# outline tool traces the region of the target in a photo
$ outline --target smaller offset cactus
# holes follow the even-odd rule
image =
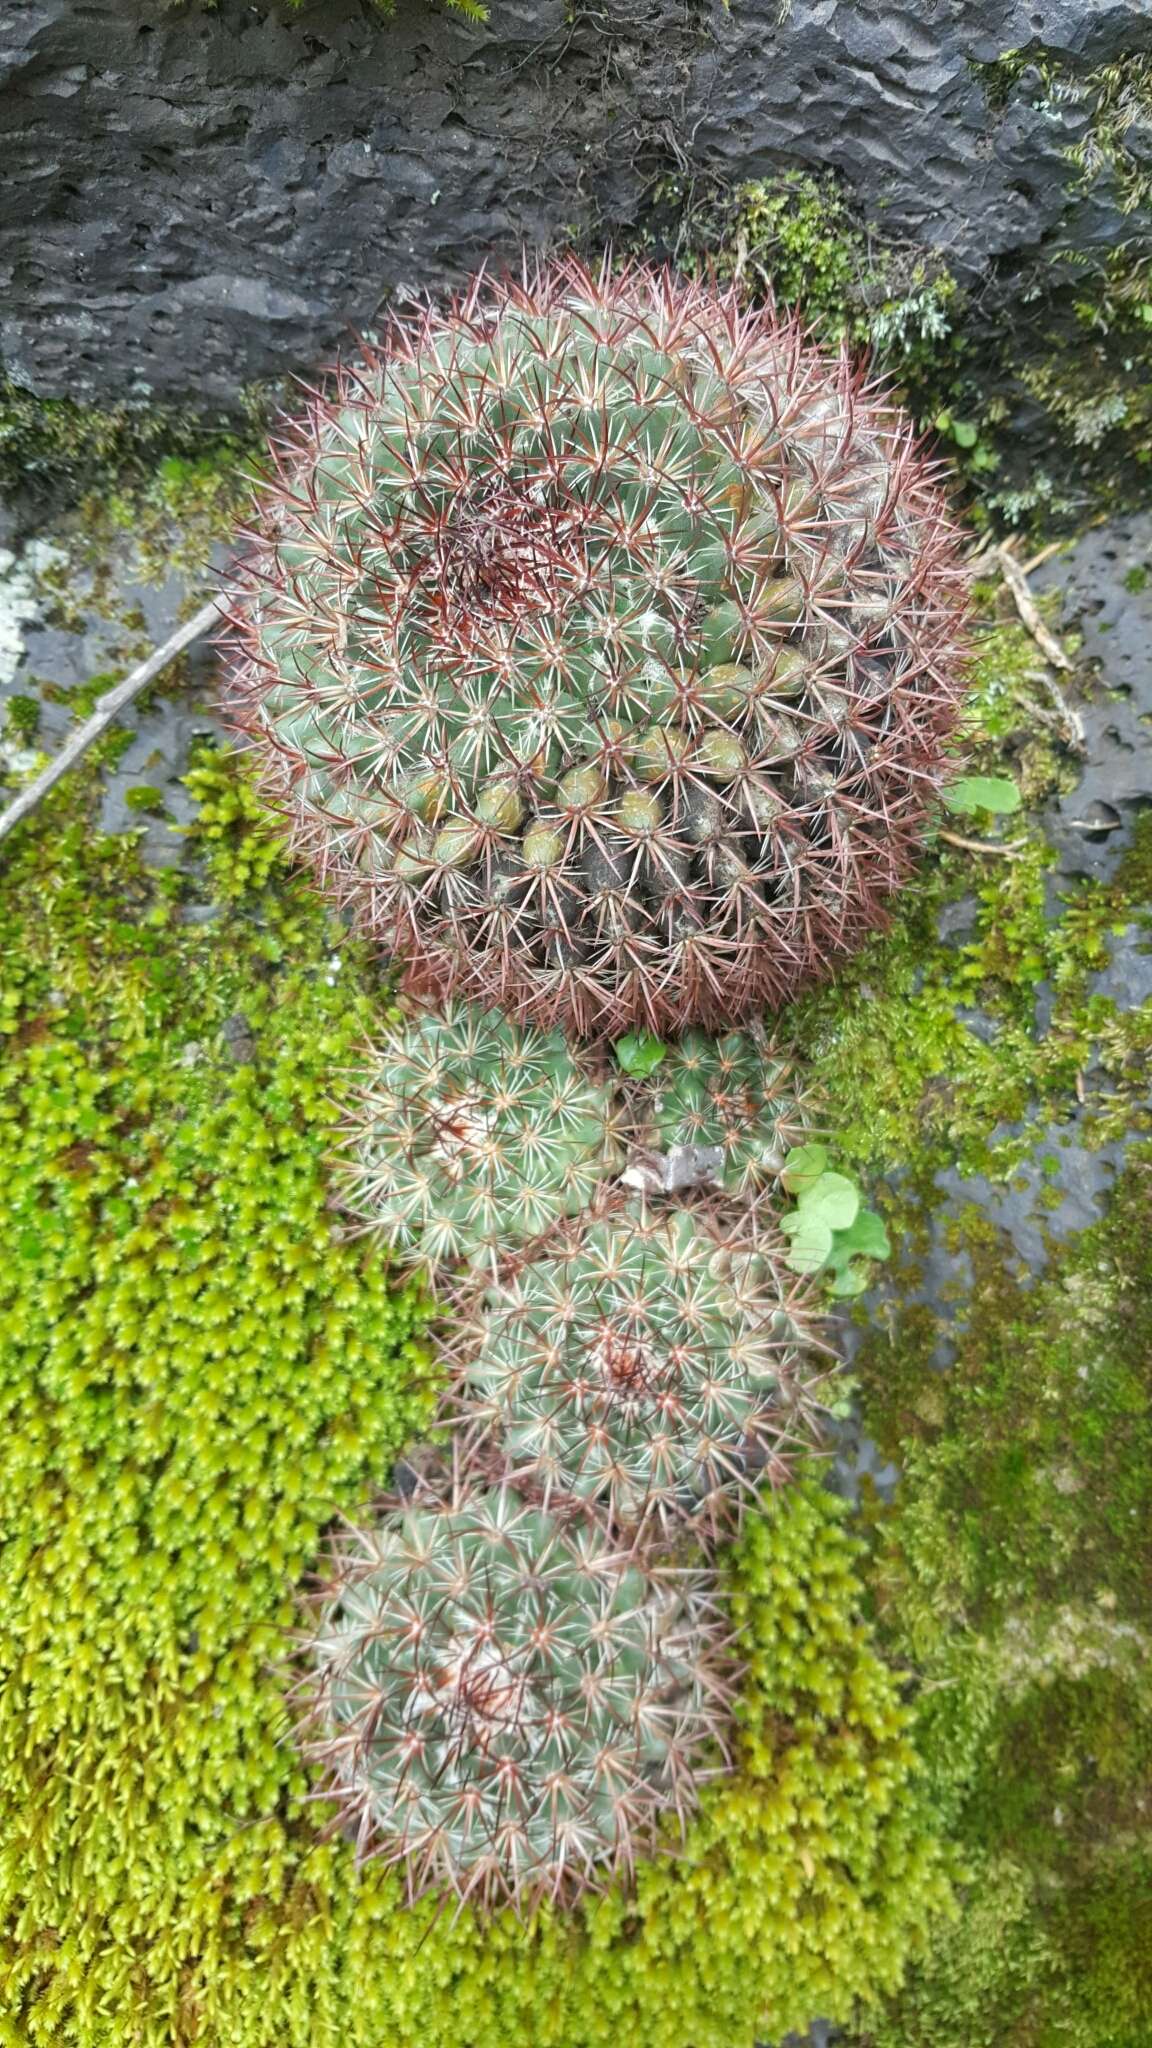
[[[322,1769],[361,1850],[404,1864],[410,1897],[429,1889],[451,1891],[481,1908],[571,1898],[629,1871],[637,1856],[656,1848],[664,1817],[686,1818],[701,1778],[722,1766],[730,1680],[726,1635],[709,1573],[697,1568],[663,1575],[614,1548],[599,1524],[566,1524],[507,1490],[470,1494],[458,1486],[453,1499],[426,1507],[398,1504],[374,1528],[355,1530],[345,1546],[310,1643],[309,1717],[304,1732],[305,1755]]]
[[[788,1064],[770,1047],[761,1046],[749,1036],[735,1031],[718,1040],[692,1029],[668,1052],[649,1080],[633,1089],[632,1122],[642,1140],[665,1154],[683,1145],[723,1149],[722,1184],[731,1193],[750,1193],[775,1183],[789,1150],[803,1140],[810,1120]]]
[[[773,1480],[785,1476],[789,1447],[812,1440],[818,1407],[817,1374],[801,1354],[817,1341],[801,1295],[772,1248],[749,1239],[730,1245],[711,1217],[695,1208],[657,1215],[619,1213],[582,1222],[570,1231],[565,1250],[523,1267],[488,1293],[461,1368],[456,1400],[466,1421],[495,1434],[515,1482],[539,1490],[547,1501],[571,1497],[603,1506],[617,1526],[634,1526],[651,1515],[666,1523],[690,1513],[738,1504],[741,1488],[766,1469]]]
[[[348,1162],[344,1174],[344,1203],[394,1248],[417,1252],[434,1274],[458,1264],[494,1272],[501,1252],[537,1237],[590,1202],[600,1182],[618,1163],[612,1088],[595,1081],[559,1035],[519,1026],[498,1014],[455,1004],[442,1016],[425,1015],[407,1020],[370,1055],[356,1104],[347,1117]]]

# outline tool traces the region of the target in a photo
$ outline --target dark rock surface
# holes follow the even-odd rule
[[[1098,669],[1097,685],[1081,708],[1087,756],[1077,789],[1051,805],[1045,827],[1059,851],[1059,876],[1064,882],[1081,875],[1109,877],[1129,844],[1136,813],[1152,805],[1152,510],[1087,531],[1068,554],[1053,559],[1036,574],[1036,589],[1061,589],[1062,628],[1079,630],[1083,641],[1083,658]]]
[[[734,181],[792,165],[835,170],[873,224],[940,252],[960,279],[1011,299],[1032,267],[1066,247],[1107,249],[1134,234],[1105,175],[1071,208],[1066,148],[1084,129],[1081,105],[1038,105],[1025,89],[992,106],[975,68],[1009,50],[1046,52],[1083,72],[1152,44],[1148,0],[732,0],[606,0],[595,8],[566,9],[564,0],[493,0],[487,25],[410,0],[387,22],[364,0],[313,0],[296,11],[269,0],[223,0],[216,10],[144,0],[3,0],[0,11],[0,365],[37,393],[85,398],[190,397],[209,407],[233,405],[244,383],[310,366],[407,286],[446,287],[484,261],[554,244],[569,231],[625,232],[634,226],[659,179],[673,172],[716,174]]]

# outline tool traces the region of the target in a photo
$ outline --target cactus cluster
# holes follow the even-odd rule
[[[936,480],[900,414],[844,360],[830,360],[769,312],[746,313],[734,296],[639,269],[595,277],[569,262],[507,287],[478,283],[457,306],[398,327],[385,354],[365,353],[284,437],[275,475],[263,493],[233,600],[235,708],[300,851],[421,981],[591,1036],[700,1023],[721,1030],[826,971],[874,927],[910,863],[955,714],[964,595],[955,539]]]
[[[695,1146],[721,1155],[715,1183],[733,1194],[754,1194],[776,1183],[787,1153],[811,1127],[810,1107],[788,1064],[771,1046],[734,1031],[718,1041],[689,1030],[646,1082],[628,1082],[609,1062],[594,1063],[571,1049],[558,1031],[547,1032],[457,1001],[440,1013],[421,1011],[402,1019],[362,1055],[345,1102],[343,1155],[339,1163],[339,1199],[346,1210],[390,1248],[419,1259],[434,1283],[492,1275],[567,1219],[591,1208],[612,1186],[629,1156]]]
[[[788,1450],[811,1439],[818,1380],[805,1356],[814,1343],[811,1320],[783,1279],[782,1264],[772,1245],[738,1241],[698,1206],[664,1214],[620,1213],[580,1222],[549,1258],[527,1265],[487,1294],[474,1348],[460,1376],[463,1413],[496,1429],[516,1483],[540,1490],[545,1500],[574,1499],[598,1505],[617,1529],[633,1528],[651,1516],[664,1525],[737,1497],[741,1487],[767,1470],[776,1482],[785,1475]]]
[[[320,1769],[360,1847],[403,1863],[410,1895],[449,1888],[481,1907],[569,1898],[626,1871],[671,1814],[683,1825],[707,1763],[722,1755],[728,1678],[725,1635],[710,1574],[701,1567],[669,1574],[618,1549],[596,1523],[568,1524],[505,1487],[418,1505],[399,1504],[371,1529],[354,1532],[341,1551],[311,1639],[307,1755]]]
[[[403,1863],[412,1893],[432,1886],[484,1907],[569,1899],[629,1868],[723,1757],[728,1651],[704,1565],[658,1566],[661,1549],[697,1558],[760,1476],[777,1483],[817,1430],[822,1378],[809,1283],[788,1276],[784,1243],[765,1221],[789,1152],[811,1126],[810,1103],[770,1044],[731,1028],[826,971],[873,928],[910,863],[959,704],[964,591],[955,538],[936,479],[900,415],[846,361],[830,361],[772,313],[744,313],[735,297],[638,269],[597,276],[565,263],[503,288],[480,282],[448,313],[427,312],[343,371],[281,444],[233,594],[234,705],[297,846],[442,1012],[410,1015],[369,1053],[345,1127],[343,1202],[393,1250],[418,1260],[465,1312],[443,1347],[456,1458],[452,1488],[389,1504],[344,1546],[309,1643],[307,1746],[362,1848]],[[624,1079],[600,1042],[631,1029],[679,1037],[646,1080]]]

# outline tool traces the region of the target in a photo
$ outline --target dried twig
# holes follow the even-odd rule
[[[91,715],[70,736],[58,753],[0,815],[0,840],[25,819],[103,733],[119,714],[174,658],[218,622],[221,616],[220,601],[214,597],[137,667],[97,700]]]
[[[1011,857],[1028,844],[1026,837],[1004,842],[976,840],[956,834],[944,829],[939,829],[937,834],[938,838],[953,846],[969,851],[983,854],[987,853],[1007,857]]]
[[[1020,618],[1052,667],[1067,672],[1072,672],[1073,664],[1061,645],[1044,622],[1031,595],[1024,570],[1009,551],[1007,545],[1002,544],[996,551],[1005,580],[1013,596]]]
[[[1029,578],[1047,561],[1069,547],[1070,541],[1064,536],[1049,543],[1023,565],[1023,574]]]
[[[1044,656],[1049,667],[1068,673],[1073,672],[1074,665],[1058,640],[1042,620],[1028,587],[1026,572],[1012,556],[1005,544],[996,550],[1002,571],[1022,622]],[[1073,749],[1084,755],[1087,751],[1085,731],[1080,716],[1067,701],[1047,668],[1040,678],[1059,712]]]

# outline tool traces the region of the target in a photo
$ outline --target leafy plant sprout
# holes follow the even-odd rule
[[[524,1913],[545,1900],[569,1901],[629,1873],[638,1857],[658,1849],[668,1821],[683,1827],[705,1778],[725,1769],[732,1663],[712,1577],[703,1567],[663,1571],[620,1548],[596,1521],[565,1521],[507,1488],[478,1491],[458,1467],[448,1498],[394,1503],[369,1526],[353,1529],[341,1545],[309,1639],[302,1744],[361,1854],[402,1864],[410,1897],[431,1889],[488,1910],[508,1903]]]
[[[716,290],[641,268],[594,274],[568,261],[500,286],[479,279],[452,308],[397,324],[384,347],[347,364],[278,441],[232,596],[232,705],[297,849],[424,987],[449,991],[590,1037],[731,1024],[786,1000],[874,930],[915,856],[962,693],[966,580],[937,472],[918,451],[909,421],[851,364],[808,345],[795,325]]]

